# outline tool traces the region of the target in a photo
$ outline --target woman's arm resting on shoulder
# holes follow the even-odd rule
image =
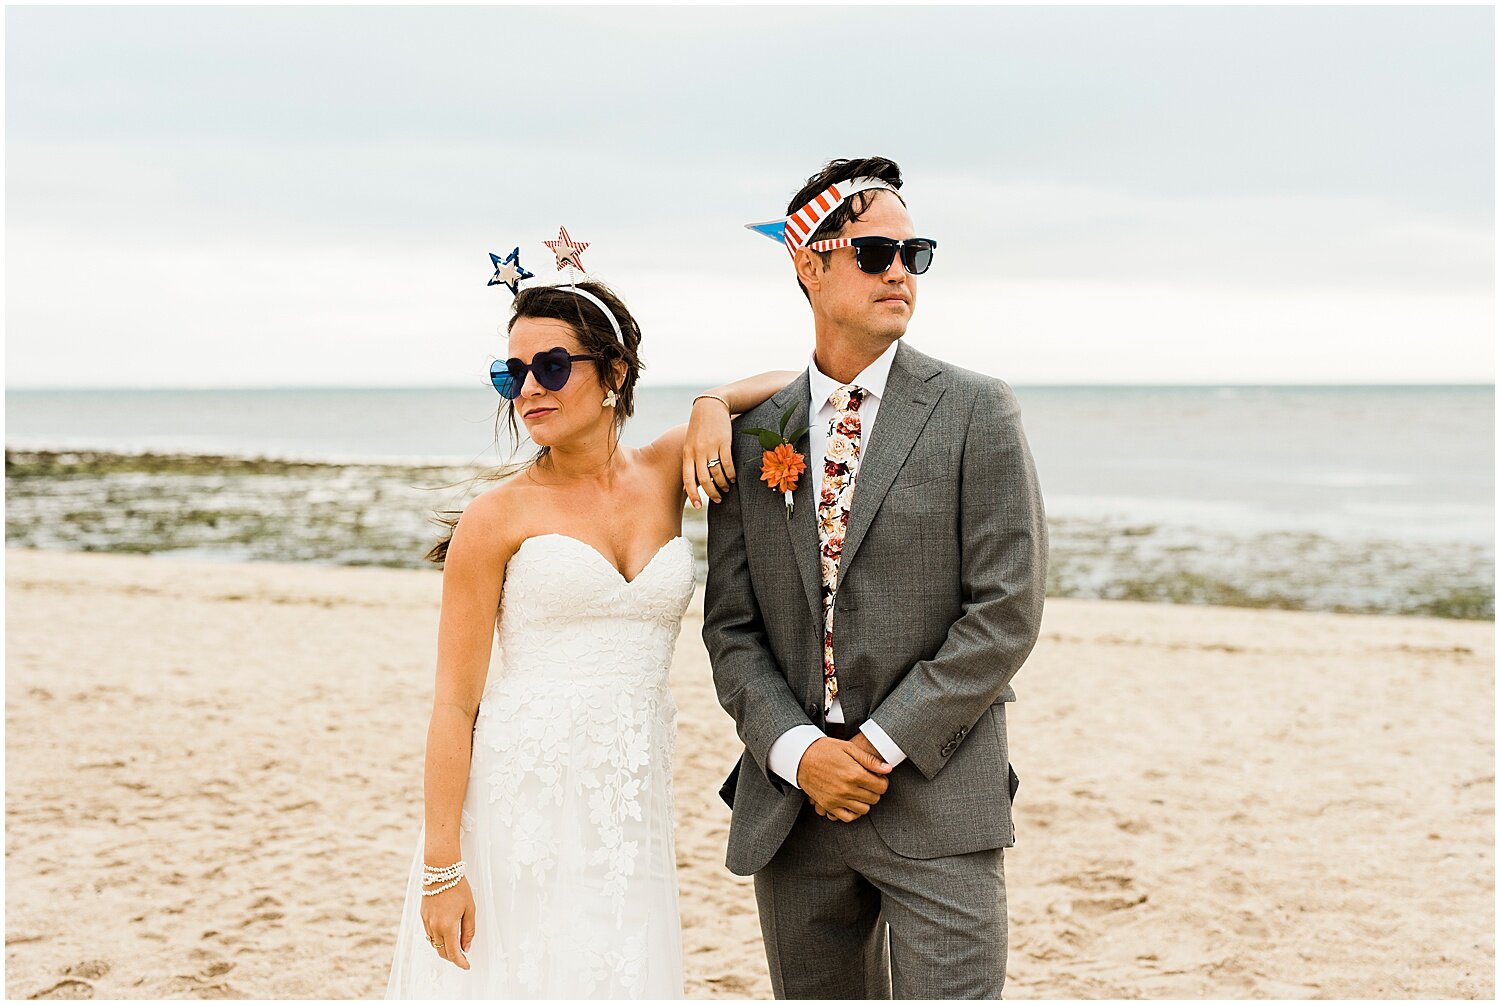
[[[710,390],[694,401],[682,448],[683,488],[694,507],[701,507],[699,485],[713,502],[723,502],[723,494],[736,479],[732,457],[732,418],[756,407],[797,378],[798,371],[770,371],[742,379]],[[719,464],[709,465],[717,457]]]

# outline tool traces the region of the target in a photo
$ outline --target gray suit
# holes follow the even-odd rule
[[[789,406],[799,405],[792,426],[806,426],[810,407],[808,373],[736,422],[733,455],[739,483],[709,514],[709,566],[703,631],[720,702],[734,719],[745,749],[735,773],[727,866],[738,875],[754,875],[777,997],[883,997],[895,990],[902,997],[998,997],[1004,974],[1005,932],[1002,849],[1013,844],[1004,702],[1016,699],[1009,683],[1036,643],[1043,604],[1048,542],[1043,507],[1015,396],[1004,382],[931,359],[903,343],[899,346],[857,476],[839,577],[834,628],[840,699],[849,724],[873,718],[908,757],[890,776],[890,789],[868,815],[849,825],[824,820],[809,812],[805,795],[768,770],[767,752],[786,729],[810,722],[821,727],[822,627],[818,537],[811,471],[800,479],[790,522],[781,495],[759,480],[761,446],[738,428],[775,425]],[[887,953],[880,918],[890,923],[890,963]]]

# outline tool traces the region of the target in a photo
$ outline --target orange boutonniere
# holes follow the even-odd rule
[[[784,443],[779,445],[773,450],[764,453],[761,479],[778,491],[791,492],[795,490],[798,478],[806,469],[805,457],[793,449],[790,444]]]
[[[805,427],[788,437],[785,432],[797,407],[795,405],[782,416],[777,432],[759,427],[742,430],[745,434],[755,436],[759,439],[763,449],[761,480],[774,490],[782,492],[785,500],[787,519],[791,517],[793,509],[793,495],[800,476],[806,469],[806,458],[794,448],[794,443],[809,430]]]

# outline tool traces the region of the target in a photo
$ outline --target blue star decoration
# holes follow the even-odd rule
[[[496,271],[487,285],[491,286],[504,283],[515,296],[518,292],[519,282],[525,279],[533,278],[534,274],[524,269],[519,262],[519,246],[504,259],[493,253],[489,254]]]

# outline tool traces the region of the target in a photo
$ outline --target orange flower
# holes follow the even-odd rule
[[[794,491],[800,475],[806,468],[806,459],[789,444],[783,443],[774,449],[763,453],[761,480],[778,491],[787,492]]]

